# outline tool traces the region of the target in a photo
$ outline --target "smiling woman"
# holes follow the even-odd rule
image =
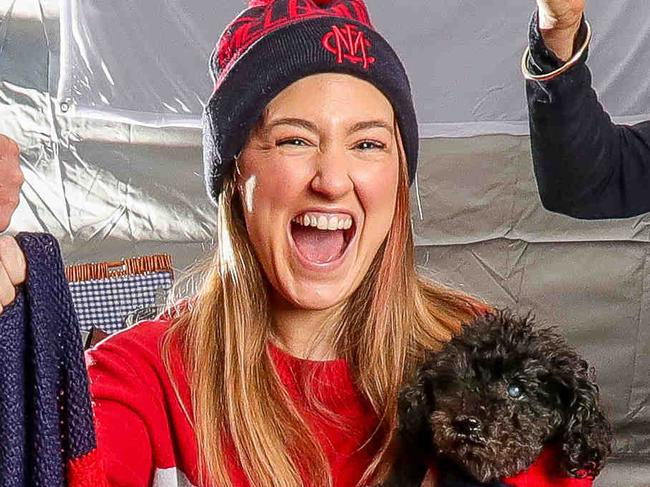
[[[173,318],[166,334],[167,369],[174,378],[174,343],[181,343],[181,362],[189,364],[190,399],[184,399],[181,385],[179,399],[191,405],[196,434],[204,464],[200,469],[219,484],[247,478],[254,485],[363,485],[382,476],[390,463],[389,447],[396,421],[396,398],[401,382],[414,371],[425,351],[439,347],[465,321],[486,308],[474,300],[420,279],[415,270],[409,208],[409,173],[399,128],[391,101],[371,82],[346,74],[328,72],[306,76],[288,85],[265,106],[234,162],[232,170],[224,176],[217,203],[219,225],[217,250],[205,268],[203,286],[192,305]],[[237,445],[231,451],[241,466],[234,471],[221,445]]]
[[[390,444],[396,424],[396,399],[402,381],[412,374],[427,350],[436,348],[485,307],[468,297],[425,281],[416,274],[409,208],[409,183],[414,179],[418,144],[417,123],[406,72],[393,50],[371,26],[364,4],[359,0],[255,2],[226,29],[212,58],[216,88],[204,111],[204,144],[207,188],[217,205],[217,246],[197,281],[202,283],[194,299],[160,320],[146,323],[111,338],[89,353],[93,395],[97,404],[114,403],[116,396],[129,398],[127,407],[96,407],[98,437],[110,481],[116,485],[166,485],[167,476],[180,477],[192,485],[281,486],[363,486],[380,480],[390,467]],[[114,356],[128,357],[137,375],[130,384]],[[131,449],[118,431],[129,431]],[[154,381],[154,395],[142,395]]]

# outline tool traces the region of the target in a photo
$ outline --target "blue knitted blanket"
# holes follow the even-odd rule
[[[95,437],[92,412],[81,338],[57,242],[52,236],[41,234],[21,234],[16,238],[27,258],[28,276],[25,284],[18,289],[17,298],[0,316],[0,486],[58,487],[66,485],[66,469],[70,462],[85,455],[95,449]]]

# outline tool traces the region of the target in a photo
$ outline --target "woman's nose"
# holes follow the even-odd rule
[[[320,151],[317,157],[316,171],[311,182],[311,186],[312,190],[329,199],[336,199],[341,197],[353,189],[353,183],[350,174],[350,164],[346,157],[345,150],[328,147]]]

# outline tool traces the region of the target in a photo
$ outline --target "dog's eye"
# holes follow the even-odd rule
[[[523,389],[519,384],[515,383],[510,383],[507,388],[507,392],[510,397],[516,399],[522,397],[524,393]]]

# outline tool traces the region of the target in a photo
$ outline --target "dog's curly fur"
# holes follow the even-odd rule
[[[507,311],[500,311],[476,318],[439,351],[430,355],[419,369],[413,383],[403,388],[399,400],[399,429],[397,435],[397,453],[392,475],[385,486],[420,486],[427,465],[434,461],[439,464],[451,462],[479,482],[490,482],[519,473],[534,463],[545,445],[552,444],[559,450],[564,471],[571,477],[596,477],[611,449],[611,429],[598,403],[598,388],[586,363],[552,327],[536,327],[531,317],[518,317]]]

